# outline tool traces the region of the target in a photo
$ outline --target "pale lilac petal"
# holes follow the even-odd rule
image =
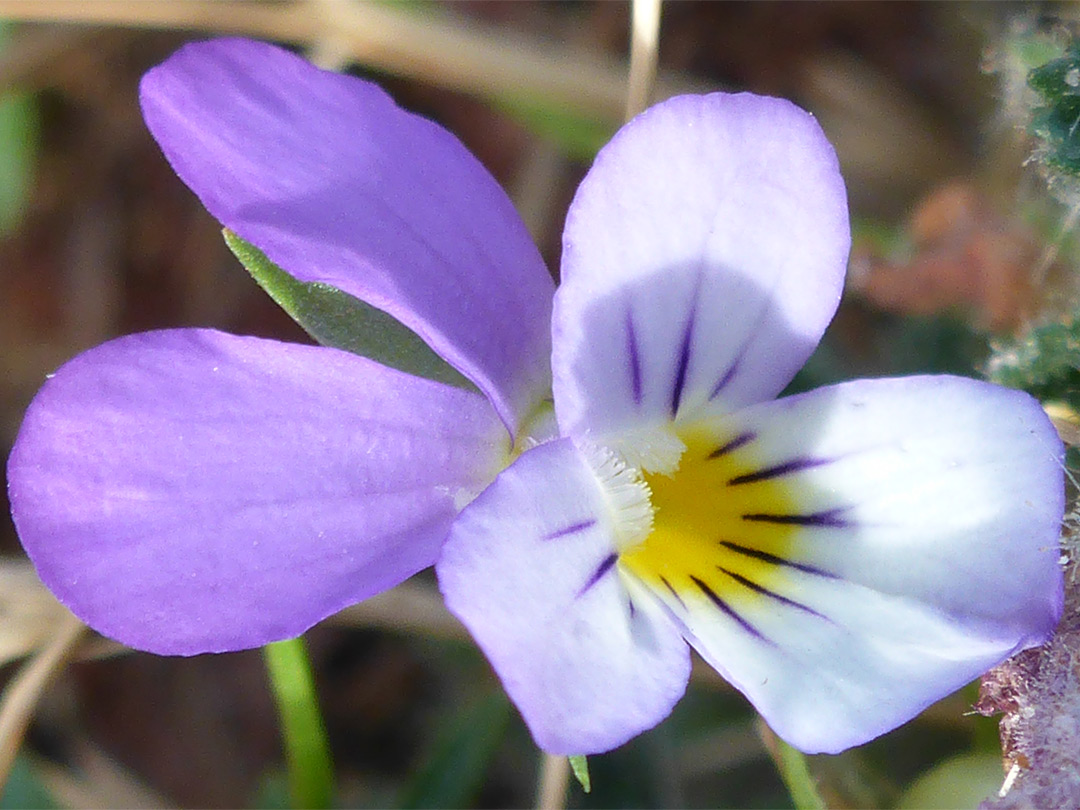
[[[465,623],[491,662],[541,748],[552,753],[575,754],[597,753],[614,748],[663,719],[683,693],[689,674],[689,652],[675,625],[649,596],[624,579],[615,555],[612,516],[595,476],[571,442],[563,438],[527,451],[459,515],[435,570],[448,607]]]
[[[29,409],[8,464],[10,498],[17,530],[44,583],[94,629],[136,648],[170,655],[246,648],[297,635],[328,614],[393,585],[433,562],[461,501],[478,492],[506,459],[506,432],[483,397],[406,375],[342,351],[233,336],[207,330],[175,330],[134,335],[109,342],[68,362],[44,385]]]
[[[659,590],[655,592],[684,624],[686,636],[703,658],[746,695],[777,735],[807,753],[836,753],[866,742],[902,724],[935,701],[960,688],[1016,651],[1016,641],[970,630],[964,619],[940,615],[934,607],[881,593],[844,580],[832,581],[818,575],[793,573],[784,584],[770,584],[774,596],[745,601],[721,591],[720,597],[737,618],[727,615],[705,594],[689,590],[676,596]],[[751,592],[743,587],[743,599]]]
[[[883,734],[1019,650],[1045,642],[1061,616],[1063,584],[1057,544],[1063,505],[1061,443],[1038,403],[1025,394],[959,377],[856,381],[748,409],[723,422],[719,451],[710,463],[727,465],[731,472],[722,499],[733,512],[697,582],[677,583],[674,591],[654,586],[654,591],[684,623],[694,647],[746,695],[778,734],[806,752],[835,752]]]
[[[562,431],[601,438],[677,419],[692,420],[707,412],[722,413],[776,396],[813,351],[839,300],[850,242],[845,191],[834,153],[813,117],[786,101],[749,94],[677,97],[652,108],[626,125],[600,153],[573,201],[565,230],[561,285],[555,302],[553,367],[556,408]]]
[[[281,48],[244,40],[218,40],[189,44],[143,78],[141,98],[145,120],[176,172],[198,195],[211,214],[301,281],[325,282],[390,313],[420,336],[486,394],[512,429],[548,389],[552,281],[518,214],[499,185],[455,137],[434,123],[401,109],[375,84],[319,69]]]

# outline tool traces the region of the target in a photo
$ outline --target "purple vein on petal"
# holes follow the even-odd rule
[[[577,592],[577,597],[581,596],[585,593],[604,577],[612,568],[618,559],[617,554],[612,553],[600,563],[582,588]],[[631,602],[631,609],[633,607]]]
[[[742,585],[756,593],[766,596],[776,601],[818,617],[825,619],[824,615],[804,604],[775,592],[737,573],[717,565],[718,570]]]
[[[738,372],[742,357],[741,353],[731,364],[718,381],[712,390],[709,397],[710,401],[716,398],[732,381]]]
[[[706,583],[695,576],[689,577],[702,592],[719,610],[741,626],[746,631],[759,640],[773,647],[773,643],[768,639],[756,628],[740,615]]]
[[[792,525],[819,528],[845,528],[851,524],[842,516],[845,509],[840,508],[806,514],[783,514],[757,513],[743,514],[742,519],[747,521],[771,523],[781,525]]]
[[[684,610],[686,607],[684,602],[679,594],[666,577],[662,576],[661,575],[660,580]]]
[[[739,435],[712,451],[706,456],[706,460],[713,460],[729,453],[753,441],[757,438],[756,434],[752,432],[747,432]]]
[[[683,332],[683,336],[679,351],[677,366],[673,386],[670,411],[673,420],[678,412],[685,385],[691,351],[691,347],[701,284],[701,276],[699,272],[692,295],[691,304]]]
[[[588,519],[574,523],[549,533],[539,538],[543,541],[548,541],[557,539],[586,530],[596,525],[597,519]]]
[[[731,478],[727,483],[732,486],[757,482],[785,476],[829,463],[827,459],[796,459]]]
[[[640,406],[642,399],[642,371],[640,361],[639,348],[633,318],[632,310],[628,308],[625,319],[625,326],[628,354],[631,366],[630,370],[631,376],[631,392],[634,403]]]
[[[725,540],[720,540],[720,545],[729,550],[747,557],[767,563],[800,571],[805,573],[832,579],[839,579],[839,576],[820,568],[802,563],[795,562],[763,551]]]

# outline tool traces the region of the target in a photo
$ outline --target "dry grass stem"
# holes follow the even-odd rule
[[[346,70],[353,60],[349,45],[336,31],[327,31],[324,36],[311,44],[307,51],[306,57],[314,64],[326,70],[341,71]],[[335,14],[340,15],[343,11],[332,7],[346,5],[351,0],[311,0],[324,6],[322,13],[332,19]]]
[[[566,756],[561,756],[544,753],[542,757],[538,785],[536,807],[540,810],[562,810],[566,805],[566,800],[571,772],[569,760]]]
[[[85,625],[69,612],[56,623],[52,639],[37,655],[30,659],[6,686],[0,698],[0,785],[6,783],[17,752],[39,699],[52,677],[60,668],[72,651],[85,629]]]
[[[11,559],[0,561],[0,665],[25,656],[41,648],[54,636],[58,625],[69,613],[42,584],[29,561]]]
[[[629,80],[624,119],[629,120],[645,109],[649,103],[657,71],[659,36],[662,0],[632,0],[631,38]]]
[[[138,808],[146,810],[175,806],[149,787],[87,739],[77,739],[74,746],[73,767],[66,767],[42,760],[34,760],[34,769],[45,788],[60,807],[75,808],[82,810],[104,810],[126,808]]]
[[[298,0],[270,3],[235,0],[173,0],[163,3],[131,0],[0,0],[0,17],[16,20],[62,22],[239,34],[310,46],[328,42],[348,53],[358,63],[422,81],[486,97],[521,97],[617,122],[625,111],[627,65],[623,60],[541,38],[521,36],[517,32],[458,18],[452,11],[441,7],[418,9],[390,4]],[[656,83],[658,97],[702,89],[704,83],[682,75],[660,75]]]

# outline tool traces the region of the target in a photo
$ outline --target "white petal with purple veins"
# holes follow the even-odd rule
[[[563,433],[606,439],[621,432],[726,411],[776,396],[814,349],[839,300],[849,245],[846,194],[833,151],[813,117],[786,101],[749,95],[715,95],[674,98],[649,110],[625,126],[601,152],[573,201],[565,230],[561,285],[555,295],[553,365],[556,410]]]
[[[689,675],[689,651],[672,619],[634,582],[627,583],[617,563],[615,513],[591,466],[569,440],[561,439],[527,451],[463,512],[454,525],[436,570],[448,606],[467,626],[492,663],[540,746],[549,752],[568,754],[596,753],[613,748],[663,719],[682,695]]]
[[[669,589],[662,580],[651,589],[684,624],[686,635],[706,659],[741,689],[778,734],[806,752],[837,752],[888,731],[1019,650],[1042,643],[1052,632],[1062,611],[1062,581],[1057,540],[1063,505],[1061,444],[1037,402],[1025,394],[959,377],[856,381],[749,408],[722,420],[724,436],[735,436],[699,463],[733,464],[721,502],[743,512],[717,526],[708,552],[695,558],[695,573]]]

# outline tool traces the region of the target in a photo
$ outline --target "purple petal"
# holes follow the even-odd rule
[[[18,534],[46,585],[79,617],[104,634],[137,648],[170,655],[248,648],[295,635],[339,609],[392,586],[433,562],[456,512],[455,503],[478,492],[504,462],[507,434],[483,397],[403,374],[341,351],[232,336],[207,330],[174,330],[135,335],[109,342],[68,362],[44,385],[29,409],[7,466],[10,494]]]
[[[499,185],[455,137],[434,123],[398,108],[382,90],[367,81],[321,70],[281,48],[244,40],[218,40],[189,44],[143,78],[141,98],[145,120],[179,177],[194,190],[212,215],[298,279],[327,283],[386,311],[420,335],[431,347],[485,392],[512,431],[548,388],[552,281],[518,214]]]
[[[707,413],[722,413],[776,396],[807,359],[832,316],[840,296],[850,242],[845,191],[834,153],[813,117],[785,101],[749,95],[682,96],[657,105],[626,125],[601,152],[574,199],[565,230],[561,285],[555,297],[553,366],[556,409],[563,433],[604,437],[672,420],[691,421]]]
[[[569,440],[558,440],[527,451],[466,509],[455,523],[436,569],[448,607],[465,623],[487,655],[541,748],[553,753],[576,754],[598,753],[615,747],[663,719],[683,693],[689,674],[689,652],[675,625],[649,595],[623,577],[615,554],[612,515],[594,474]]]
[[[717,499],[732,513],[693,572],[702,582],[668,576],[675,590],[652,583],[653,590],[684,623],[688,637],[704,658],[741,689],[780,736],[807,752],[836,752],[885,733],[1016,652],[1046,641],[1061,615],[1063,592],[1058,543],[1063,506],[1062,445],[1038,403],[1023,393],[957,377],[924,377],[853,382],[750,408],[723,420],[722,445],[730,434],[754,438],[718,457],[704,455],[700,465],[726,465],[727,487]],[[658,502],[657,527],[662,528],[665,508]],[[783,471],[753,478],[755,470]],[[686,456],[674,483],[691,462]]]

